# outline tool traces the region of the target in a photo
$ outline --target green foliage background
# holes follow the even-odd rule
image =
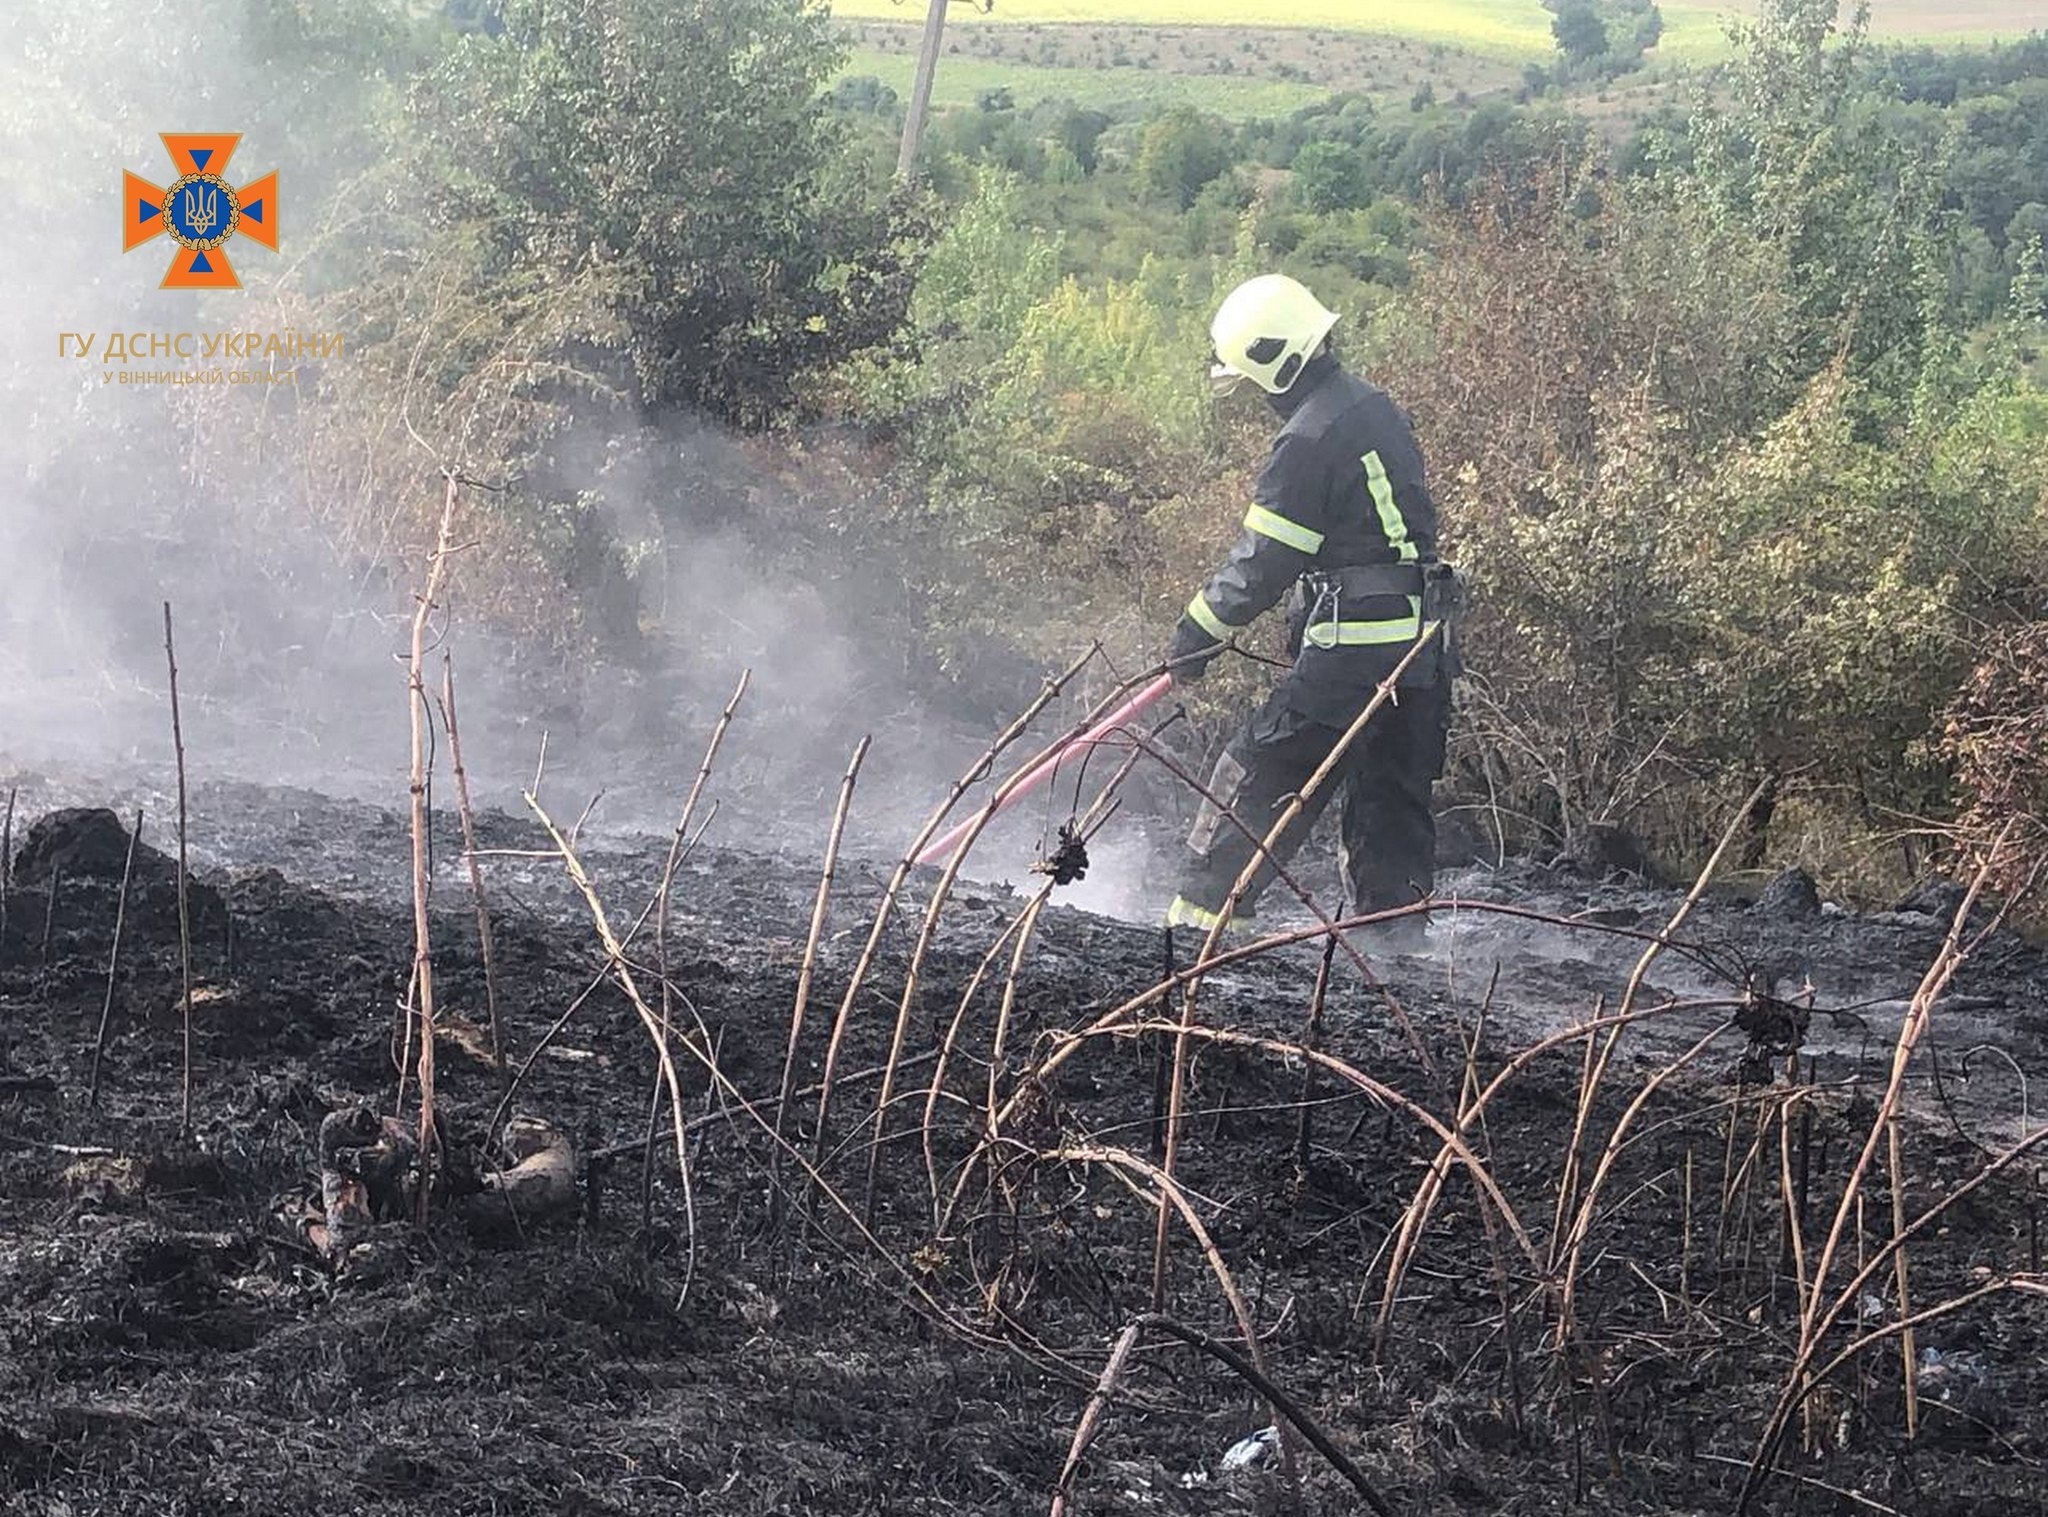
[[[1092,640],[1141,667],[1233,531],[1271,424],[1256,406],[1212,406],[1203,383],[1208,312],[1237,279],[1275,267],[1302,277],[1341,312],[1344,351],[1413,410],[1428,450],[1451,544],[1478,591],[1453,789],[1502,847],[1556,846],[1595,821],[1630,824],[1678,859],[1759,778],[1777,782],[1772,850],[1852,876],[1875,869],[1892,835],[1984,799],[2039,794],[1985,735],[2009,687],[2024,704],[2048,578],[2048,399],[2041,388],[2048,275],[2048,37],[1976,53],[1874,48],[1821,0],[1770,0],[1725,62],[1681,85],[1643,127],[1618,131],[1559,68],[1484,100],[1334,96],[1233,120],[1181,98],[1025,100],[997,85],[934,119],[917,184],[890,175],[902,102],[889,82],[848,74],[825,8],[808,0],[445,0],[204,0],[201,55],[223,80],[247,75],[250,130],[294,143],[293,257],[246,267],[238,324],[348,332],[351,354],[262,412],[181,403],[127,421],[137,439],[180,426],[183,477],[226,501],[251,552],[312,541],[401,607],[432,521],[442,466],[475,478],[462,590],[470,611],[566,657],[686,651],[706,608],[673,597],[702,533],[738,535],[768,572],[816,584],[934,696],[989,714]],[[156,77],[191,65],[182,39],[102,0],[31,17],[7,119],[61,123],[64,163],[111,162],[153,139],[68,72],[120,40]],[[53,521],[115,439],[47,406],[26,410]],[[1267,674],[1239,660],[1202,687],[1208,738]],[[37,179],[20,210],[68,215],[61,181]],[[1595,6],[1610,35],[1644,6]],[[247,489],[250,450],[279,464]]]
[[[1197,390],[1206,312],[1237,277],[1273,266],[1301,275],[1343,311],[1346,349],[1412,408],[1429,449],[1452,543],[1479,596],[1454,784],[1503,848],[1560,843],[1593,822],[1631,825],[1677,861],[1698,854],[1739,796],[1768,779],[1773,826],[1750,850],[1873,882],[1900,863],[1892,842],[1944,817],[1956,800],[1943,716],[1983,652],[1984,629],[2036,616],[2048,563],[2048,473],[2030,279],[2041,255],[2031,198],[2048,191],[2048,116],[2033,95],[2048,46],[1986,56],[1874,51],[1824,3],[1774,3],[1685,104],[1619,144],[1596,142],[1579,115],[1550,100],[1394,110],[1339,98],[1275,121],[1236,125],[1181,107],[1101,133],[1096,167],[1077,177],[1055,153],[1061,113],[992,102],[941,122],[933,144],[937,178],[961,208],[926,267],[944,317],[924,307],[898,366],[861,364],[848,407],[902,445],[946,538],[972,544],[972,570],[935,576],[928,643],[940,651],[1006,637],[1048,660],[1096,636],[1140,659],[1230,536],[1265,433],[1257,412],[1210,411]],[[1220,715],[1264,680],[1247,664],[1207,688]],[[999,321],[959,291],[962,261],[1003,295]]]

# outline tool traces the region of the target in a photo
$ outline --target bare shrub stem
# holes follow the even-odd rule
[[[185,749],[183,744],[171,602],[163,602],[163,613],[173,740],[176,765],[178,808],[178,867],[176,890],[182,991],[181,1136],[189,1136],[192,1128],[193,1044],[192,1026],[193,988],[188,886],[188,803]]]
[[[493,931],[477,842],[471,794],[459,736],[452,654],[444,654],[443,687],[440,698],[442,718],[449,737],[451,763],[456,783],[459,814],[477,924],[493,1062],[500,1078],[501,1092],[510,1086],[510,1071],[505,1056],[501,1032],[495,949]]]
[[[872,734],[860,738],[843,777],[827,841],[792,1008],[774,1128],[778,1144],[772,1153],[771,1188],[776,1208],[781,1204],[781,1143],[786,1139],[801,1042],[843,836],[858,775],[872,742]]]
[[[1793,1413],[1825,1376],[1809,1372],[1820,1345],[1874,1270],[1900,1252],[1915,1233],[2048,1133],[2048,1129],[2024,1139],[1985,1172],[1955,1189],[1908,1228],[1895,1227],[1892,1237],[1832,1300],[1827,1295],[1833,1264],[1859,1206],[1864,1179],[1898,1109],[1908,1067],[1931,1018],[1932,1009],[1971,950],[1964,940],[1968,918],[1989,877],[1989,859],[1979,869],[1952,919],[1942,945],[1911,1002],[1896,1041],[1890,1075],[1862,1147],[1850,1171],[1832,1223],[1813,1269],[1813,1294],[1801,1317],[1798,1347],[1788,1381],[1761,1436],[1735,1507],[1736,1517],[1746,1517],[1768,1476]]]
[[[1395,698],[1400,679],[1419,656],[1434,643],[1441,631],[1440,623],[1430,622],[1391,673],[1386,677],[1310,778],[1283,808],[1235,880],[1205,938],[1199,957],[1203,961],[1214,958],[1226,927],[1261,869],[1262,859],[1272,853],[1308,803],[1335,774],[1357,738],[1378,711]],[[1200,976],[1188,981],[1182,998],[1180,1024],[1183,1031],[1175,1038],[1169,1083],[1163,1172],[1171,1177],[1175,1170],[1183,1125],[1189,1046],[1187,1031],[1197,1023]],[[1163,1196],[1155,1230],[1152,1294],[1153,1311],[1164,1312],[1168,1299],[1168,1264],[1169,1218]]]
[[[898,863],[879,901],[870,931],[843,995],[829,1036],[822,1074],[813,1145],[814,1154],[822,1157],[829,1144],[830,1105],[840,1049],[860,993],[865,984],[901,892],[916,859],[969,788],[988,773],[998,757],[1026,730],[1030,723],[1100,651],[1092,648],[1056,678],[1047,681],[1036,698],[957,779],[948,795],[934,811]],[[964,857],[964,848],[954,854],[953,867]],[[895,1065],[900,1057],[899,1048],[886,1063]],[[989,803],[992,808],[1000,799],[1000,792]],[[885,1074],[885,1082],[893,1088],[893,1080]],[[887,1107],[886,1100],[878,1102],[878,1109]]]
[[[4,948],[8,923],[10,889],[13,864],[13,826],[18,792],[16,787],[9,787],[4,813],[4,820],[0,820],[0,956],[4,956]]]
[[[1101,1423],[1143,1329],[1143,1322],[1134,1321],[1123,1328],[1113,1343],[1101,1376],[1088,1399],[1054,1489],[1049,1509],[1049,1517],[1066,1517],[1073,1484],[1081,1462]]]
[[[118,970],[130,885],[143,822],[143,811],[138,807],[129,841],[117,898],[117,910],[108,962],[104,1001],[95,1039],[88,1083],[88,1107],[97,1108],[101,1068],[116,992]]]
[[[431,890],[429,816],[427,807],[429,702],[424,680],[427,631],[452,548],[452,529],[460,495],[454,474],[445,474],[443,505],[434,547],[412,621],[408,669],[409,710],[411,739],[410,804],[417,1008],[419,1031],[417,1062],[419,1104],[418,1152],[421,1171],[417,1202],[418,1220],[423,1223],[428,1215],[437,1142],[435,1102],[435,1010],[430,911]]]

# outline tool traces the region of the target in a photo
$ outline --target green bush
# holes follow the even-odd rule
[[[886,335],[898,317],[870,282],[827,277],[885,249],[895,235],[880,201],[831,176],[837,129],[823,94],[842,57],[824,9],[785,0],[730,0],[715,7],[670,5],[663,0],[505,0],[501,32],[463,36],[414,90],[409,123],[410,206],[436,229],[480,228],[489,254],[486,278],[573,278],[599,268],[616,289],[627,381],[646,405],[694,404],[731,418],[759,422],[788,406],[799,375]]]
[[[1476,583],[1480,608],[1467,637],[1476,674],[1464,761],[1527,832],[1562,839],[1590,823],[1624,821],[1681,849],[1692,844],[1702,794],[1730,799],[1764,776],[1781,776],[1853,816],[1938,808],[1945,780],[1929,739],[1969,660],[1972,629],[2038,590],[2048,557],[2038,482],[2048,454],[2011,421],[2034,393],[2006,369],[1945,372],[1938,386],[1970,397],[1960,406],[1930,402],[1924,378],[1888,397],[1845,356],[1809,374],[1797,370],[1802,288],[1782,250],[1747,238],[1654,187],[1627,189],[1589,217],[1564,211],[1582,192],[1567,181],[1531,203],[1505,192],[1436,231],[1405,328],[1393,335],[1388,376],[1413,409],[1432,457],[1455,552]]]
[[[1317,213],[1355,209],[1370,199],[1363,162],[1355,149],[1332,140],[1307,143],[1296,155],[1293,164],[1292,191],[1295,199],[1306,210]]]
[[[1144,129],[1135,164],[1138,181],[1149,195],[1182,208],[1192,205],[1204,187],[1231,167],[1235,157],[1228,129],[1222,121],[1190,107],[1180,106],[1163,113]]]

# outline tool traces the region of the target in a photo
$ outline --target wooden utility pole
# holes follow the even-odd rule
[[[900,147],[897,169],[898,177],[907,179],[913,174],[927,117],[949,0],[929,0],[927,16]]]

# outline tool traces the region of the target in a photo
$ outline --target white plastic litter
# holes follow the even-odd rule
[[[1944,1351],[1930,1345],[1923,1348],[1918,1362],[1919,1386],[1922,1395],[1949,1405],[1962,1405],[1976,1401],[1989,1387],[1992,1376],[1980,1354],[1966,1351]]]
[[[1258,1467],[1274,1456],[1278,1449],[1279,1439],[1277,1426],[1269,1425],[1240,1440],[1223,1453],[1220,1463],[1221,1469],[1227,1472]]]

